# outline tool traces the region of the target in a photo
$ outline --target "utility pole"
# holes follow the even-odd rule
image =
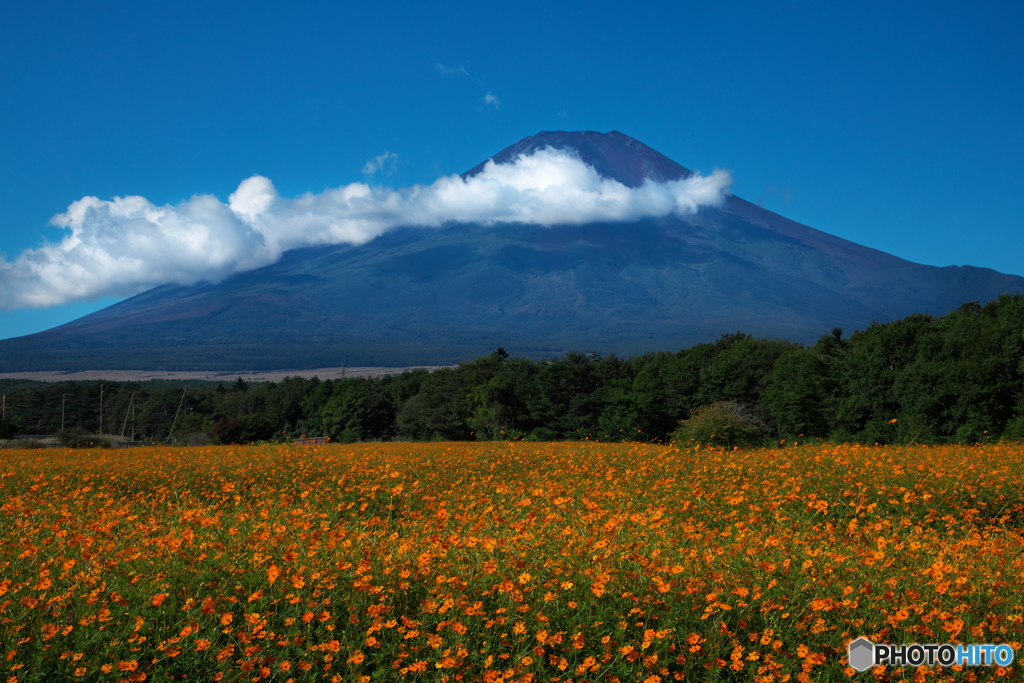
[[[5,421],[6,421],[6,396],[7,395],[3,394],[2,399],[2,417],[0,417],[0,420]]]
[[[131,409],[131,425],[132,423],[131,439],[134,443],[135,439],[135,408],[134,403],[132,400]]]
[[[100,405],[99,428],[99,435],[102,436],[103,434],[103,385],[101,382],[100,387]]]
[[[126,411],[126,415],[125,419],[120,436],[123,437],[127,425],[129,414],[132,413],[135,391],[131,395],[129,407]]]
[[[167,440],[170,440],[179,413],[184,402],[187,391],[187,386],[184,386],[183,393],[177,410],[170,430],[168,435]]]
[[[62,412],[61,427],[61,431],[64,431],[65,425],[65,412],[66,396],[66,392],[62,396]]]

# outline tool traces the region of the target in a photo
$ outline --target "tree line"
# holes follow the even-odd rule
[[[708,406],[724,406],[758,429],[765,441],[800,438],[877,443],[942,443],[1024,438],[1024,295],[1003,295],[987,304],[969,303],[942,317],[920,314],[866,328],[846,337],[838,327],[811,346],[737,333],[675,352],[649,353],[628,358],[577,353],[542,361],[512,357],[503,350],[447,369],[410,371],[391,376],[321,380],[290,377],[280,382],[220,384],[189,388],[148,388],[132,383],[104,382],[103,431],[116,434],[132,427],[137,438],[243,443],[323,434],[338,442],[382,440],[552,440],[667,441],[683,421],[707,414]],[[6,396],[6,422],[22,434],[53,434],[61,429],[98,432],[98,382],[67,382],[12,392]]]

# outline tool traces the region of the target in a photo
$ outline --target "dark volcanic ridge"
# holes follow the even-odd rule
[[[401,228],[359,246],[343,245],[290,250],[278,263],[213,284],[161,286],[63,326],[34,335],[0,341],[0,372],[105,369],[165,370],[272,369],[348,366],[448,365],[490,353],[500,345],[514,355],[545,359],[570,350],[624,355],[683,348],[736,331],[810,343],[835,326],[853,330],[920,312],[942,315],[966,301],[988,301],[1005,292],[1024,292],[1024,278],[970,266],[941,268],[913,263],[805,226],[731,195],[721,207],[629,222],[560,226],[454,224],[439,228]],[[556,132],[527,137],[492,157],[498,165],[545,147],[571,149],[602,175],[636,188],[647,179],[662,182],[688,177],[691,171],[622,132]],[[483,163],[464,174],[480,173]]]

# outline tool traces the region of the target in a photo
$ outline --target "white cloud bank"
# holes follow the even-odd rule
[[[110,201],[84,196],[50,222],[71,232],[59,242],[24,251],[11,262],[0,253],[0,309],[38,308],[105,296],[128,296],[161,284],[211,282],[276,262],[285,250],[305,246],[348,243],[361,244],[399,226],[439,227],[454,222],[492,224],[523,223],[543,226],[628,221],[643,217],[695,213],[700,207],[719,205],[729,193],[730,176],[725,170],[666,183],[647,182],[636,189],[603,177],[572,154],[563,150],[543,149],[508,164],[487,163],[481,173],[466,180],[457,175],[440,178],[431,185],[394,189],[358,183],[292,198],[280,197],[270,179],[257,175],[243,180],[226,205],[211,195],[197,195],[177,205],[156,206],[141,196],[118,197]]]

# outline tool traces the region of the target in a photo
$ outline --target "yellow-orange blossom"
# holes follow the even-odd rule
[[[0,633],[3,680],[34,680],[38,675],[95,680],[326,680],[637,681],[700,680],[721,673],[759,681],[851,680],[844,658],[846,642],[860,634],[889,642],[1011,642],[1022,641],[1024,451],[1019,446],[878,448],[822,446],[736,452],[588,443],[375,444],[344,446],[5,452],[0,481]],[[1007,669],[944,670],[877,671],[877,677],[984,680],[1020,675]]]

